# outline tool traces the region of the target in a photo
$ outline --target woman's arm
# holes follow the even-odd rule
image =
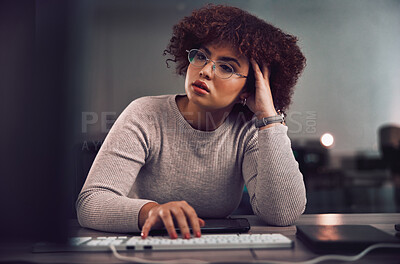
[[[149,134],[151,133],[145,115],[141,115],[140,107],[138,103],[134,101],[124,111],[117,120],[111,129],[94,161],[81,192],[76,203],[77,214],[79,223],[84,227],[113,232],[139,232],[138,221],[139,212],[142,206],[153,201],[129,198],[128,195],[139,172],[149,154],[150,148]]]
[[[157,152],[157,147],[151,145],[151,139],[160,137],[155,131],[157,117],[160,113],[151,108],[144,108],[143,103],[133,102],[121,115],[112,127],[95,160],[76,203],[78,219],[81,226],[109,232],[141,232],[144,239],[152,228],[165,226],[172,239],[177,237],[175,226],[179,228],[184,239],[190,237],[189,227],[192,227],[193,235],[201,236],[200,226],[204,225],[204,221],[198,217],[194,209],[186,201],[173,201],[163,204],[159,204],[153,201],[141,199],[134,199],[127,197],[142,166]],[[149,115],[157,115],[152,117]]]
[[[297,162],[294,157],[291,147],[291,142],[287,135],[287,127],[278,123],[259,128],[258,137],[254,136],[248,143],[245,152],[243,163],[243,173],[246,185],[248,189],[253,212],[269,224],[278,225],[290,225],[304,212],[306,203],[306,193],[302,175]],[[256,62],[252,61],[256,82],[256,87],[255,94],[248,100],[250,109],[255,113],[258,119],[276,115],[269,84],[269,73],[268,69],[265,65],[262,72]]]
[[[249,192],[251,205],[255,214],[269,224],[281,226],[291,225],[305,210],[306,200],[306,193],[302,175],[299,169],[298,164],[293,155],[291,147],[290,140],[287,135],[287,127],[281,124],[275,126],[264,130],[258,131],[258,137],[254,137],[246,151],[243,163],[243,173],[246,185]],[[254,144],[254,141],[258,141],[258,144]]]

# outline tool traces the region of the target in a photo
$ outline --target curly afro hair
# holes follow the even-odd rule
[[[185,75],[189,64],[186,50],[200,47],[207,44],[224,42],[230,44],[249,59],[255,59],[259,65],[266,65],[270,71],[270,85],[275,107],[281,110],[286,110],[290,104],[294,87],[306,64],[306,60],[300,49],[296,43],[299,40],[294,36],[287,34],[275,27],[239,8],[223,5],[215,5],[209,4],[202,8],[193,11],[191,15],[183,18],[180,22],[173,27],[173,35],[163,55],[170,54],[173,58],[166,61],[168,67],[168,61],[176,62],[176,72],[180,75]],[[254,74],[250,68],[248,79],[246,85],[250,92],[254,92]]]

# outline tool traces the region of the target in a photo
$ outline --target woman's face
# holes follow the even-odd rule
[[[244,88],[247,79],[234,74],[228,79],[223,79],[216,75],[213,69],[213,62],[209,61],[204,67],[197,67],[190,64],[186,73],[185,90],[190,103],[196,104],[198,106],[210,110],[230,110],[234,104],[240,102],[239,96]],[[207,57],[209,59],[213,61],[224,61],[231,65],[235,72],[247,76],[249,69],[249,60],[227,44],[209,44],[199,48]]]

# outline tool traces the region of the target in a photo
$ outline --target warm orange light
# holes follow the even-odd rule
[[[317,224],[320,225],[339,225],[343,224],[343,222],[342,215],[338,214],[320,214],[318,215],[317,216]]]

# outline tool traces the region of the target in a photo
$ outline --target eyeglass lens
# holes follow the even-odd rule
[[[197,67],[201,67],[205,66],[208,62],[209,60],[205,54],[199,50],[195,49],[191,49],[193,50],[190,50],[188,56],[189,62],[193,65]],[[227,63],[220,61],[215,61],[213,69],[215,70],[215,74],[222,78],[227,78],[231,77],[234,72],[232,66]]]

